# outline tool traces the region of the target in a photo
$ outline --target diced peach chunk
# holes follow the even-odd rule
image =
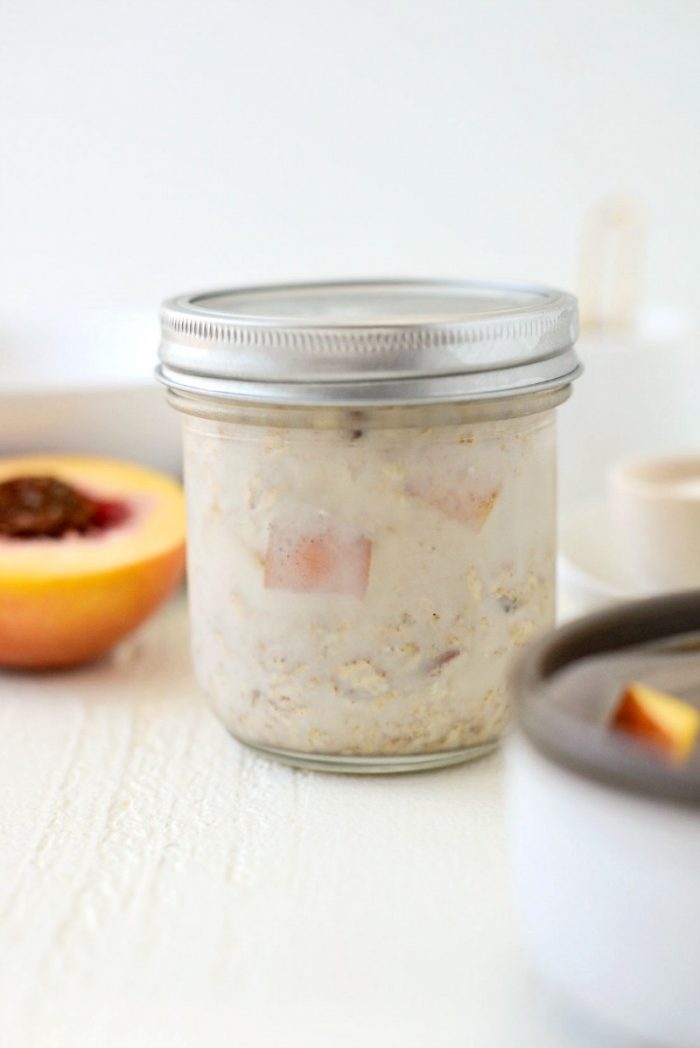
[[[476,478],[455,482],[454,486],[448,486],[445,480],[441,481],[432,477],[422,477],[409,481],[407,488],[409,493],[432,505],[449,517],[465,524],[475,533],[479,533],[492,511],[501,490],[501,484],[492,480]]]
[[[350,595],[360,598],[364,596],[368,584],[372,550],[372,542],[363,536],[348,535],[345,528],[337,528],[329,521],[307,533],[300,532],[299,527],[279,521],[271,525],[265,563],[264,582],[265,588],[302,592],[333,593]]]
[[[700,710],[688,703],[668,694],[638,683],[632,683],[625,688],[611,718],[611,726],[616,730],[628,734],[653,747],[672,760],[681,762],[688,758],[700,731]]]

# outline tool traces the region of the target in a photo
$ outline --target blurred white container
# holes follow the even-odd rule
[[[559,418],[559,475],[560,507],[564,513],[588,500],[605,497],[607,474],[613,463],[621,458],[700,451],[700,380],[698,323],[691,314],[659,307],[648,307],[641,311],[638,323],[630,330],[617,332],[582,329],[577,349],[584,366],[584,372],[577,386],[577,397],[562,408]]]
[[[613,467],[609,477],[613,546],[614,554],[624,575],[635,584],[650,589],[681,589],[700,586],[700,456],[674,456],[624,459]]]
[[[697,974],[700,969],[700,920],[697,879],[700,866],[700,816],[697,808],[672,806],[605,787],[560,768],[522,740],[509,742],[509,790],[514,857],[520,914],[531,955],[541,973],[578,1009],[597,1018],[610,1032],[605,1044],[625,1046],[645,1044],[676,1048],[696,1048],[700,1043],[700,1009],[697,992]]]
[[[137,461],[167,472],[181,472],[180,429],[153,374],[159,331],[157,311],[85,308],[47,310],[11,303],[0,310],[0,455],[37,451],[59,451],[92,453]]]
[[[700,1030],[697,974],[700,969],[700,753],[694,753],[685,767],[672,766],[605,726],[625,680],[640,678],[656,686],[673,678],[681,694],[697,691],[699,668],[700,593],[696,591],[629,604],[574,622],[543,638],[521,656],[513,679],[519,728],[507,746],[507,795],[514,888],[523,935],[535,967],[579,1014],[600,1024],[606,1032],[599,1045],[699,1048]],[[613,671],[605,663],[591,664],[590,655],[612,655],[619,659]],[[669,650],[664,657],[639,648],[642,639]]]

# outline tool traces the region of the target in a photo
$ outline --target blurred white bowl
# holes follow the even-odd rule
[[[508,812],[515,898],[527,949],[540,974],[583,1016],[593,1017],[607,1033],[596,1044],[674,1048],[698,1048],[700,1037],[697,974],[700,969],[700,752],[695,752],[684,766],[667,764],[637,743],[607,729],[609,714],[625,681],[636,678],[692,699],[698,678],[698,629],[700,622],[699,590],[621,605],[572,623],[530,645],[519,658],[512,680],[518,726],[506,749]]]
[[[84,308],[39,311],[14,304],[0,311],[0,455],[37,451],[60,451],[99,454],[137,461],[166,472],[181,473],[180,426],[175,412],[167,406],[163,390],[153,376],[159,338],[158,311]]]
[[[697,1006],[697,973],[700,955],[697,873],[700,856],[700,816],[697,808],[674,807],[595,784],[559,768],[521,738],[510,740],[507,751],[510,824],[519,915],[529,952],[536,967],[582,1016],[595,1016],[609,1035],[601,1044],[630,1048],[634,1045],[663,1048],[696,1048],[700,1042],[700,1013]]]

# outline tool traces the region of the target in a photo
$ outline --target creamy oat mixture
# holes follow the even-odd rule
[[[508,715],[503,679],[511,652],[553,619],[554,561],[554,412],[501,421],[419,428],[329,430],[269,427],[188,417],[185,424],[185,462],[189,517],[189,571],[195,665],[200,682],[226,725],[240,739],[262,746],[307,753],[350,755],[396,755],[460,749],[488,742],[500,734]]]

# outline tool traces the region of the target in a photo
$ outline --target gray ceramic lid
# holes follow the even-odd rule
[[[245,288],[181,295],[166,302],[161,311],[160,378],[178,392],[272,403],[402,404],[492,398],[565,387],[579,374],[580,366],[572,347],[577,333],[576,299],[569,294],[548,288],[429,280],[369,280]]]
[[[526,650],[517,662],[512,679],[518,723],[527,738],[548,759],[577,774],[622,789],[664,800],[700,805],[700,742],[683,765],[668,763],[637,741],[607,727],[609,718],[625,685],[638,680],[700,706],[700,591],[690,591],[619,606],[576,621],[554,631]]]

